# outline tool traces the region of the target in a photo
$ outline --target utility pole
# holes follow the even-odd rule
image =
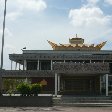
[[[5,4],[4,13],[3,26],[2,41],[2,45],[1,54],[1,69],[3,69],[3,57],[4,45],[4,38],[5,26],[6,13],[6,4],[7,0],[5,0]]]
[[[3,26],[2,41],[2,45],[1,54],[1,68],[0,68],[2,71],[3,67],[3,56],[4,44],[4,37],[5,25],[6,12],[6,4],[7,0],[5,0],[5,4],[4,13]],[[0,96],[2,96],[2,77],[0,73]]]

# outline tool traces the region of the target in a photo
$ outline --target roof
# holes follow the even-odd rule
[[[75,38],[73,38],[69,39],[69,44],[59,44],[61,43],[57,44],[53,42],[49,41],[48,42],[51,46],[53,49],[54,50],[64,50],[69,51],[67,50],[80,51],[78,50],[85,51],[97,51],[101,50],[104,45],[105,45],[107,41],[103,42],[100,43],[96,45],[94,44],[89,44],[91,45],[87,44],[84,44],[84,39],[80,38],[77,37],[77,33]]]

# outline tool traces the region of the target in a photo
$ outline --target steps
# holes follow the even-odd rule
[[[99,106],[112,106],[112,98],[110,97],[101,96],[91,97],[81,97],[77,96],[79,97],[75,96],[63,96],[61,97],[55,97],[53,98],[53,102],[54,106],[96,106],[94,107]]]

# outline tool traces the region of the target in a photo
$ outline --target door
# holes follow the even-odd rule
[[[74,94],[78,95],[85,94],[83,95],[89,94],[93,94],[95,91],[95,82],[94,78],[64,78],[62,82],[63,82],[63,88],[62,89],[64,90],[62,90],[64,94]]]

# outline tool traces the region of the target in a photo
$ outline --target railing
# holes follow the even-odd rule
[[[53,63],[53,70],[0,70],[0,75],[3,77],[54,77],[54,74],[57,73],[64,73],[67,74],[65,73],[79,74],[77,73],[82,74],[104,74],[109,73],[110,69],[109,71],[109,63],[81,63],[65,62],[66,63],[62,62],[60,63]]]
[[[64,62],[60,63],[54,63],[53,66],[53,70],[58,73],[59,72],[60,73],[64,73],[68,72],[73,73],[92,73],[90,74],[95,73],[109,73],[109,64],[107,63],[74,63],[70,62],[62,63]]]
[[[41,53],[39,54],[10,54],[9,57],[11,60],[24,60],[25,59],[30,60],[34,59],[32,60],[36,59],[47,60],[69,60],[67,59],[72,60],[112,60],[112,53],[111,55],[107,54],[109,55],[91,55],[93,54],[89,55],[78,55],[73,53],[71,54],[60,54],[62,53],[58,54],[52,54],[54,53],[50,54],[46,53],[42,54]]]
[[[54,76],[54,72],[50,70],[38,70],[40,71],[36,70],[2,70],[1,72],[0,70],[0,75],[3,77],[53,77]]]

